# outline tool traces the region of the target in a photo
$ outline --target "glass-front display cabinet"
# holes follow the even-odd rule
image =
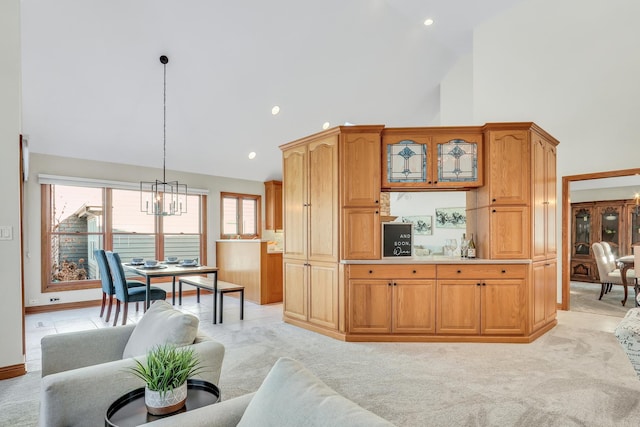
[[[594,208],[593,203],[588,203],[584,204],[572,204],[572,248],[570,270],[570,279],[575,281],[594,282],[598,281],[597,266],[593,258],[591,246],[593,242],[594,230]]]
[[[621,235],[620,231],[622,222],[621,217],[621,206],[617,206],[602,206],[598,208],[599,212],[600,226],[600,241],[608,242],[610,245],[613,253],[616,258],[620,256],[620,244]]]

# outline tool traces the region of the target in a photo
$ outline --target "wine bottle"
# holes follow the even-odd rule
[[[467,258],[468,252],[468,241],[466,241],[466,233],[463,233],[461,241],[461,258]]]
[[[471,232],[470,237],[470,239],[468,248],[467,252],[467,256],[469,259],[473,259],[476,258],[476,246],[473,238],[473,234]]]

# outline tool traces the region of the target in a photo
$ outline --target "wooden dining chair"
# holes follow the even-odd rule
[[[143,305],[144,311],[146,312],[146,284],[141,287],[128,287],[124,271],[119,254],[114,252],[106,251],[106,255],[111,272],[115,289],[116,307],[113,326],[116,326],[120,310],[121,303],[124,304],[123,318],[122,325],[126,325],[128,310],[128,304],[131,302],[145,302]],[[150,301],[161,300],[166,300],[166,291],[158,287],[151,286],[149,290],[149,297]]]
[[[100,317],[103,316],[107,300],[108,298],[108,307],[105,321],[109,322],[112,308],[113,298],[115,291],[111,272],[106,255],[104,250],[100,249],[94,251],[94,256],[97,262],[102,286],[102,299]],[[133,280],[126,280],[127,287],[142,287],[146,286],[144,282]],[[136,303],[136,311],[138,311],[138,303]]]

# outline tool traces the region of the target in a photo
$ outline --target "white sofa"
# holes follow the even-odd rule
[[[260,387],[256,392],[190,411],[171,416],[143,425],[149,427],[187,426],[192,427],[301,427],[386,427],[394,425],[389,422],[340,395],[325,384],[297,361],[287,358],[280,358],[275,364]]]
[[[196,377],[217,384],[219,380],[225,350],[222,344],[198,332],[198,318],[174,309],[163,300],[154,303],[137,324],[46,336],[41,340],[42,354],[42,372],[40,414],[40,427],[79,426],[103,426],[106,411],[112,402],[128,392],[145,385],[142,381],[126,370],[135,365],[135,359],[144,361],[147,349],[157,344],[170,343],[178,345],[190,345],[195,351],[205,369]]]

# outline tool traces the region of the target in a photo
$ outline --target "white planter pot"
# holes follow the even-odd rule
[[[165,415],[176,411],[182,408],[186,402],[187,394],[187,381],[184,384],[172,390],[162,393],[158,391],[153,391],[146,387],[145,388],[145,402],[148,412],[153,415]]]

